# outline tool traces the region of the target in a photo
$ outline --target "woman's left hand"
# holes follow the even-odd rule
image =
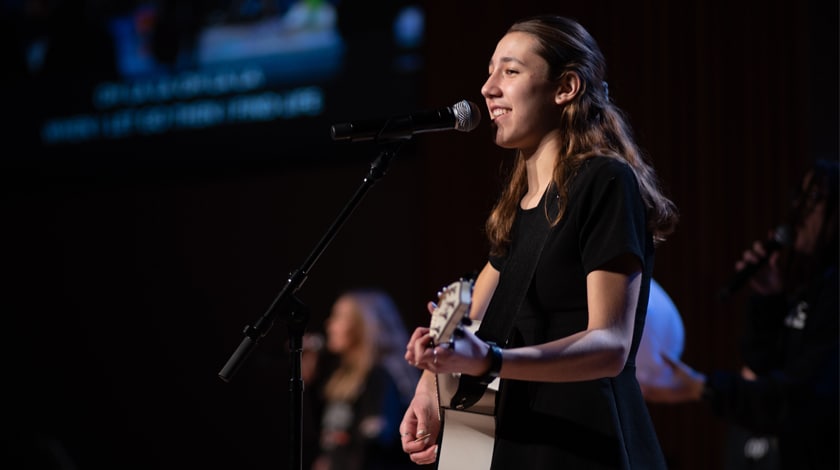
[[[435,345],[429,329],[425,327],[420,327],[415,330],[409,341],[406,354],[406,360],[416,367],[436,373],[463,373],[474,376],[482,376],[489,367],[489,360],[488,355],[489,345],[467,329],[463,329],[460,333],[456,334],[453,341]]]

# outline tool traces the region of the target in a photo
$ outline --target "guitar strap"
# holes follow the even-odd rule
[[[519,245],[510,251],[501,272],[498,284],[476,334],[481,339],[503,346],[507,343],[516,316],[532,281],[537,263],[541,255],[552,224],[548,222],[544,224],[539,224],[539,229],[529,236],[516,239]],[[482,385],[477,377],[463,374],[460,378],[457,390],[450,401],[451,408],[461,410],[468,409],[480,400],[486,389],[486,385]],[[549,204],[559,198],[553,184],[547,190],[541,207],[548,203],[549,219],[553,221],[559,211],[558,204]]]

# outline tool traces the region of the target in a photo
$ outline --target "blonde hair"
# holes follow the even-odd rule
[[[387,293],[376,289],[355,289],[344,293],[335,301],[348,300],[351,304],[351,347],[341,356],[339,364],[326,383],[324,391],[325,397],[330,400],[353,401],[364,391],[364,385],[368,375],[375,365],[379,364],[391,375],[404,398],[411,396],[419,374],[416,369],[407,364],[403,357],[404,348],[408,341],[408,334],[396,305]]]

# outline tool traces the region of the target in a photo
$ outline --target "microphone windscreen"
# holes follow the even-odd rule
[[[774,231],[772,237],[772,242],[778,244],[778,247],[785,247],[790,245],[793,241],[793,231],[790,226],[786,225],[779,225]]]
[[[462,100],[451,107],[456,120],[455,129],[464,132],[469,132],[475,129],[481,121],[481,114],[477,105],[476,104],[466,100]]]

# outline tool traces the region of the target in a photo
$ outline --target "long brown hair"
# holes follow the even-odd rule
[[[796,232],[802,230],[806,219],[819,203],[825,204],[823,216],[813,251],[809,253],[798,253],[790,247],[784,252],[783,265],[786,291],[795,295],[808,286],[815,278],[837,270],[840,257],[840,211],[837,207],[840,203],[840,164],[837,160],[817,159],[801,178],[799,183],[795,188],[788,215],[788,225]]]
[[[561,151],[554,169],[553,181],[560,195],[558,216],[551,222],[554,226],[562,219],[566,208],[569,183],[584,161],[595,156],[605,156],[625,161],[635,173],[648,214],[648,228],[658,243],[672,233],[678,220],[678,212],[673,202],[662,193],[656,173],[638,148],[622,111],[610,101],[605,80],[606,70],[605,59],[596,42],[584,27],[573,20],[558,16],[537,16],[515,22],[506,32],[524,32],[534,36],[538,43],[536,53],[548,62],[550,79],[558,80],[569,72],[574,72],[580,77],[581,87],[574,100],[565,106],[558,127],[563,129]],[[527,183],[524,157],[518,153],[506,186],[486,222],[486,229],[494,256],[504,254],[510,241],[510,233],[520,200],[527,191]]]

